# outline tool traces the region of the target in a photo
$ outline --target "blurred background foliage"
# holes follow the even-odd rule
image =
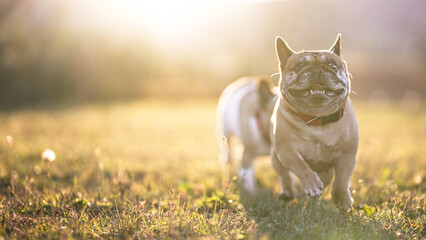
[[[276,36],[283,36],[294,50],[311,49],[329,49],[338,33],[342,33],[343,57],[348,63],[349,70],[354,77],[352,85],[357,94],[355,98],[381,100],[396,99],[420,104],[426,93],[426,2],[421,0],[400,1],[396,0],[354,1],[325,0],[249,1],[147,1],[23,0],[0,0],[0,106],[6,108],[51,103],[101,101],[109,101],[147,97],[217,97],[227,84],[244,75],[271,75],[277,71],[274,41]]]

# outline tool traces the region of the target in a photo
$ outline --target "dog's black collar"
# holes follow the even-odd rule
[[[256,109],[254,113],[256,120],[256,122],[258,129],[262,136],[265,141],[270,144],[270,138],[268,129],[265,129],[263,121],[260,114],[261,110],[260,109]]]
[[[296,112],[286,105],[288,110],[293,114],[297,116],[300,119],[304,121],[307,125],[316,126],[321,126],[338,121],[339,120],[343,117],[346,104],[346,100],[345,102],[341,108],[336,112],[330,115],[322,117],[315,117]]]

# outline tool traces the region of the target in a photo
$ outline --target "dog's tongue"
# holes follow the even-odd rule
[[[324,86],[323,86],[317,83],[317,84],[314,85],[312,89],[314,91],[321,91],[326,89],[328,87]]]

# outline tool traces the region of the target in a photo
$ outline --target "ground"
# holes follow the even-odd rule
[[[102,105],[97,104],[56,108],[50,107],[2,111],[0,117],[0,239],[44,238],[67,239],[103,238],[166,239],[218,238],[235,239],[426,239],[426,107],[415,113],[408,113],[396,103],[384,108],[361,101],[355,102],[360,128],[360,146],[351,188],[355,207],[348,213],[339,212],[330,201],[330,188],[319,201],[308,200],[299,189],[298,198],[290,202],[283,202],[276,199],[279,189],[278,179],[267,157],[256,161],[258,182],[263,188],[257,197],[239,196],[235,169],[222,168],[217,159],[218,151],[214,129],[216,100],[194,100],[150,100]],[[51,149],[56,155],[55,160],[42,159],[41,154],[46,149]]]

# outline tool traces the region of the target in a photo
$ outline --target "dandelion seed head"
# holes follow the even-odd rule
[[[416,185],[418,185],[422,183],[423,179],[424,178],[420,175],[416,175],[413,180]]]
[[[56,156],[54,152],[50,149],[47,149],[43,151],[42,155],[41,155],[43,160],[46,161],[47,161],[51,162],[55,160]]]
[[[6,136],[6,139],[10,146],[13,146],[14,145],[14,141],[12,136],[11,135],[7,135],[9,136]]]

